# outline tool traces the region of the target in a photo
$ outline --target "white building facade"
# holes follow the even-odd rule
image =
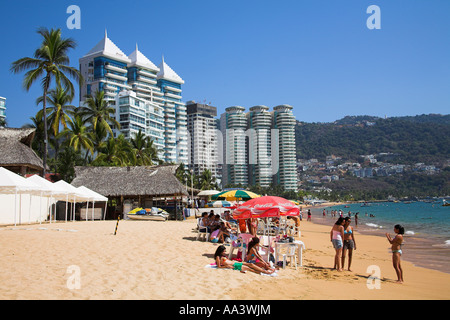
[[[108,37],[105,31],[105,36],[98,44],[79,60],[81,73],[86,81],[80,88],[80,103],[82,104],[87,95],[92,95],[97,91],[104,91],[106,100],[116,108],[116,120],[125,124],[124,128],[114,130],[115,134],[122,133],[130,139],[138,127],[155,141],[155,145],[161,148],[160,159],[166,162],[188,164],[187,120],[186,107],[181,95],[184,80],[169,67],[163,58],[161,63],[158,67],[139,50],[137,44],[134,51],[128,56],[123,53]],[[121,111],[118,104],[121,97],[124,103],[127,95],[131,101],[143,106],[141,110],[139,106],[123,104]],[[161,138],[161,116],[160,111],[162,111],[163,132]],[[127,109],[132,111],[128,116],[124,113]],[[152,111],[145,111],[146,117],[144,122],[143,109]],[[135,93],[130,96],[130,91]]]

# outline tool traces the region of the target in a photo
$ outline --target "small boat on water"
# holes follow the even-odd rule
[[[141,220],[162,221],[167,221],[169,216],[168,212],[160,208],[153,207],[150,209],[137,208],[129,212],[127,215],[128,218],[134,220]]]
[[[450,206],[450,203],[447,203],[445,199],[444,198],[442,206]]]

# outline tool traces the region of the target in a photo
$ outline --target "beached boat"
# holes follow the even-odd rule
[[[128,218],[134,220],[141,220],[162,221],[167,221],[169,216],[168,212],[160,208],[153,207],[150,209],[137,208],[129,212],[127,215]]]

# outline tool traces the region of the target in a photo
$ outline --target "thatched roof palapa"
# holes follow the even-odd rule
[[[34,128],[23,129],[17,128],[0,128],[0,166],[7,167],[27,167],[39,171],[43,171],[43,162],[34,151],[31,147],[35,132]]]
[[[162,165],[160,166],[113,167],[75,167],[75,179],[70,183],[76,187],[84,186],[96,192],[108,197],[129,196],[144,196],[155,197],[178,196],[183,195],[188,196],[185,186],[179,182],[175,175],[178,165]]]

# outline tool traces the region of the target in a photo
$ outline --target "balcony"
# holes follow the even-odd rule
[[[108,72],[107,72],[105,76],[111,78],[123,81],[127,81],[128,79],[127,77],[120,75],[115,74]]]

